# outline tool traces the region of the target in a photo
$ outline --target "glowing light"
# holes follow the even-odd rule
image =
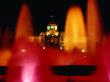
[[[47,30],[50,30],[50,25],[48,25],[47,28]]]
[[[76,47],[80,49],[85,49],[86,51],[87,45],[87,39],[85,31],[85,27],[82,13],[80,8],[78,7],[70,7],[70,8],[67,14],[66,23],[65,27],[64,42],[64,46],[65,50],[68,50],[66,51],[74,49],[74,47]]]
[[[85,51],[83,48],[82,50],[83,54]]]
[[[27,65],[23,67],[22,74],[22,78],[23,80],[21,81],[26,82],[33,82],[34,78],[35,67],[36,66],[32,64],[34,63],[30,64],[32,65],[28,64]]]
[[[45,47],[42,48],[45,49]]]
[[[57,25],[53,27],[55,27],[55,30],[57,30]]]
[[[26,52],[26,49],[21,49],[21,52]]]
[[[56,32],[55,35],[58,36],[58,32]]]
[[[61,51],[63,48],[64,47],[60,47]]]
[[[46,34],[47,36],[50,35],[50,32],[47,32]]]

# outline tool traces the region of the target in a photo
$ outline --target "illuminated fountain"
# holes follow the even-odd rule
[[[35,74],[37,75],[38,74],[34,72],[37,70],[36,67],[39,66],[39,57],[38,57],[40,53],[40,48],[39,44],[35,43],[31,41],[30,40],[28,37],[32,36],[33,32],[32,34],[32,21],[31,21],[32,19],[28,8],[26,4],[23,4],[21,8],[20,14],[18,18],[16,29],[15,38],[12,50],[12,57],[10,61],[9,62],[9,66],[7,76],[7,82],[16,82],[14,81],[19,82],[39,82],[39,81],[38,77],[34,78]],[[16,71],[13,71],[14,70]]]
[[[78,57],[79,60],[80,58],[82,62],[83,58],[86,62],[87,52],[87,38],[85,28],[84,21],[81,9],[79,7],[75,6],[75,7],[73,6],[69,8],[66,19],[65,31],[64,38],[64,47],[65,51],[69,52],[70,54],[70,59],[71,57],[73,62]],[[80,60],[76,61],[78,60],[75,61],[80,62]],[[85,59],[84,57],[85,55]],[[74,62],[73,64],[75,64]]]
[[[84,22],[82,13],[80,8],[78,7],[71,7],[68,12],[67,17],[65,28],[65,32],[64,43],[65,50],[73,50],[75,47],[79,49],[85,49],[83,50],[87,51],[87,39],[86,35]]]
[[[71,6],[68,11],[67,13],[65,29],[64,38],[64,51],[61,58],[59,59],[62,60],[58,62],[60,62],[60,65],[53,66],[53,69],[55,74],[65,76],[71,76],[71,78],[69,77],[68,78],[66,82],[74,82],[72,81],[76,80],[74,81],[81,80],[81,78],[88,80],[90,78],[89,75],[90,75],[94,72],[95,68],[95,67],[91,62],[91,57],[90,59],[89,54],[87,48],[87,37],[85,27],[82,11],[81,11],[80,7],[76,6]],[[57,58],[58,60],[58,57]],[[63,71],[64,70],[66,71]],[[75,76],[77,77],[74,77]]]
[[[89,0],[87,6],[87,33],[88,47],[88,52],[92,54],[90,55],[95,55],[96,51],[96,47],[100,45],[101,39],[101,18],[99,12],[98,5],[96,4],[96,0]]]
[[[88,65],[89,63],[87,58],[88,58],[86,53],[87,49],[87,45],[85,29],[84,22],[83,18],[82,13],[79,7],[71,7],[68,13],[67,18],[65,32],[65,38],[64,43],[65,51],[59,50],[52,48],[46,48],[45,51],[41,52],[42,51],[40,45],[36,43],[38,42],[33,42],[28,39],[29,36],[33,35],[32,32],[32,26],[31,17],[29,13],[29,11],[26,4],[23,4],[18,20],[17,24],[16,29],[15,39],[12,51],[12,57],[9,63],[8,73],[7,78],[7,82],[15,82],[13,81],[22,82],[42,82],[43,79],[43,82],[50,82],[54,79],[56,79],[54,75],[50,72],[52,70],[48,69],[52,66],[65,65]],[[68,36],[72,36],[69,40]],[[71,35],[68,35],[69,30]],[[58,78],[62,78],[58,76],[57,81],[58,79]],[[76,17],[77,14],[77,19]],[[68,26],[69,25],[71,26]],[[72,45],[74,46],[71,46]],[[44,54],[45,53],[47,54]],[[39,73],[40,72],[42,73]],[[64,77],[63,78],[64,80]]]
[[[87,66],[86,67],[93,64],[92,62],[91,64],[91,59],[89,55],[93,55],[97,53],[96,52],[97,43],[101,44],[100,43],[100,35],[101,35],[100,31],[99,16],[97,10],[98,12],[96,5],[95,5],[93,0],[89,0],[91,1],[88,1],[87,16],[87,33],[86,31],[83,16],[81,9],[77,6],[71,6],[68,11],[66,19],[65,29],[64,38],[64,50],[61,50],[53,48],[47,47],[44,49],[36,42],[35,42],[31,36],[33,35],[32,27],[32,18],[30,14],[29,10],[26,4],[23,4],[20,14],[18,18],[15,34],[14,42],[12,50],[12,57],[9,63],[9,66],[7,76],[7,82],[52,82],[50,81],[57,82],[62,82],[62,81],[66,80],[64,76],[63,77],[63,78],[64,80],[60,80],[57,78],[62,78],[61,76],[58,76],[52,75],[52,73],[50,69],[50,67],[58,66],[76,66],[80,65],[84,67],[85,68],[84,66]],[[108,63],[105,65],[107,70],[108,70],[109,66],[107,68]],[[103,60],[106,62],[109,62],[107,61]],[[77,73],[79,71],[78,69]],[[80,79],[80,77],[77,78]],[[95,79],[91,78],[93,79],[92,81]]]
[[[22,8],[19,15],[16,27],[15,36],[15,40],[20,38],[23,37],[27,37],[32,36],[33,32],[32,34],[32,26],[33,28],[32,22],[32,18],[29,12],[30,12],[26,4],[25,3],[22,7]]]
[[[87,9],[87,33],[88,47],[88,51],[92,58],[94,58],[91,60],[95,62],[93,63],[97,65],[97,69],[95,75],[94,73],[95,79],[96,82],[98,81],[103,82],[109,82],[107,76],[108,78],[110,76],[109,73],[109,71],[108,71],[110,67],[109,66],[108,59],[109,61],[108,57],[109,59],[107,52],[108,54],[108,49],[110,49],[110,48],[108,48],[107,44],[109,44],[107,41],[107,39],[103,41],[102,33],[102,29],[103,23],[102,25],[101,17],[99,13],[99,9],[97,4],[97,0],[88,0]],[[107,75],[108,73],[108,76]]]

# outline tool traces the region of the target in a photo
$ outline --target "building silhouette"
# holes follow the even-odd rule
[[[63,43],[64,36],[64,32],[58,32],[58,24],[57,24],[54,22],[50,22],[47,26],[47,30],[45,32],[41,32],[39,35],[39,41],[42,47],[52,46],[53,47],[60,47],[58,48],[63,49],[63,47],[64,41]]]

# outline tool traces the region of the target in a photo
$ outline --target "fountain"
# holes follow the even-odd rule
[[[94,64],[98,65],[97,66],[97,69],[95,73],[94,72],[95,81],[98,82],[96,81],[105,82],[109,82],[107,77],[108,77],[106,72],[108,72],[105,70],[109,69],[108,64],[107,66],[108,62],[107,64],[108,60],[107,62],[108,59],[105,58],[107,58],[106,49],[107,48],[109,47],[105,44],[109,43],[107,41],[103,41],[102,30],[102,24],[103,26],[101,19],[101,17],[99,13],[99,9],[97,4],[97,0],[88,0],[87,9],[87,33],[88,47],[88,51],[91,56],[93,63]]]
[[[32,34],[32,27],[31,16],[28,8],[26,4],[23,4],[21,9],[17,24],[16,29],[15,38],[12,50],[12,57],[9,62],[9,66],[7,74],[7,82],[16,82],[14,81],[19,82],[39,82],[39,78],[38,78],[39,76],[34,72],[38,69],[35,68],[39,66],[39,57],[38,57],[40,53],[40,48],[41,50],[39,43],[38,45],[36,41],[36,43],[29,40],[29,37],[32,36],[33,32]],[[36,79],[35,76],[35,75],[37,75]]]
[[[85,27],[84,22],[83,16],[81,11],[80,7],[76,6],[71,6],[68,11],[67,15],[65,28],[64,41],[64,51],[63,55],[66,54],[65,56],[68,61],[63,62],[63,63],[59,65],[61,66],[55,65],[57,66],[53,66],[54,75],[55,74],[57,75],[68,76],[68,77],[66,82],[74,82],[78,80],[81,80],[81,78],[86,78],[85,80],[89,81],[90,76],[88,76],[94,74],[95,68],[96,68],[92,63],[91,59],[87,50],[87,39]]]
[[[29,9],[26,4],[22,4],[24,5],[21,7],[21,9],[18,19],[15,32],[15,40],[18,39],[22,37],[28,37],[33,35],[32,28],[33,27],[32,22],[32,17],[31,17]]]
[[[98,7],[96,3],[96,0],[89,0],[87,6],[87,34],[88,48],[88,52],[92,54],[91,55],[95,56],[96,51],[96,47],[100,45],[101,41],[101,23],[100,25],[101,21],[101,16],[100,16]]]
[[[87,50],[87,39],[86,35],[84,21],[83,23],[84,19],[83,21],[83,16],[80,8],[78,7],[71,7],[68,12],[66,22],[65,29],[64,44],[65,50],[73,50],[76,46],[77,48],[82,50],[83,48],[86,52]]]
[[[75,81],[76,80],[82,80],[83,77],[86,82],[86,80],[89,81],[89,80],[93,82],[97,80],[98,81],[97,77],[101,75],[98,74],[105,74],[101,76],[105,75],[104,79],[106,78],[106,75],[104,69],[107,69],[109,73],[109,70],[110,66],[108,66],[109,62],[107,57],[107,61],[106,62],[105,52],[106,50],[102,49],[105,48],[109,42],[109,40],[104,42],[105,44],[98,49],[103,51],[102,55],[101,53],[102,58],[103,56],[105,57],[104,61],[105,65],[100,62],[102,62],[101,57],[98,64],[102,65],[106,68],[100,69],[99,70],[99,71],[94,73],[96,69],[94,65],[96,62],[96,60],[94,64],[93,61],[90,54],[95,55],[101,51],[96,51],[96,47],[99,47],[98,42],[100,45],[100,38],[101,34],[100,31],[99,16],[97,11],[98,11],[96,6],[94,3],[95,0],[90,0],[89,2],[88,0],[87,17],[87,33],[85,26],[82,12],[79,6],[71,6],[68,11],[66,19],[65,29],[64,40],[64,50],[60,50],[55,48],[49,47],[44,48],[46,49],[42,49],[42,48],[37,41],[31,40],[30,39],[30,38],[33,34],[32,18],[30,14],[29,9],[25,3],[22,5],[20,15],[19,15],[16,27],[15,36],[13,46],[11,52],[12,52],[12,56],[9,62],[8,66],[7,78],[7,82],[55,82],[65,82],[66,78],[64,77],[70,76],[72,77],[67,79],[67,82],[71,82],[71,79]],[[109,52],[109,48],[107,46],[107,56],[108,56]],[[108,80],[102,80],[104,81],[102,82],[108,82]],[[93,77],[87,75],[91,75],[93,74]],[[66,68],[66,70],[65,71],[62,69]],[[99,56],[93,56],[97,58]],[[94,77],[94,74],[96,74],[96,77]],[[81,77],[80,76],[80,75],[85,75]],[[103,73],[98,73],[102,71]]]

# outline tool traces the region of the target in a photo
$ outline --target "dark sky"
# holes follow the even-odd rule
[[[33,17],[33,23],[35,31],[35,34],[41,32],[43,29],[43,32],[46,28],[46,26],[51,19],[50,16],[53,15],[54,15],[54,19],[59,25],[59,29],[60,31],[64,30],[65,19],[67,10],[70,5],[76,5],[80,6],[83,12],[83,14],[86,20],[86,10],[87,0],[0,0],[0,25],[2,28],[6,28],[7,26],[11,28],[11,30],[14,30],[17,20],[21,7],[21,6],[24,2],[27,3],[30,9],[32,17]],[[100,10],[101,16],[103,19],[104,26],[103,29],[105,33],[106,33],[110,31],[109,29],[110,25],[109,24],[110,18],[109,14],[110,16],[109,10],[110,12],[110,6],[108,1],[110,0],[99,0],[98,3]]]

